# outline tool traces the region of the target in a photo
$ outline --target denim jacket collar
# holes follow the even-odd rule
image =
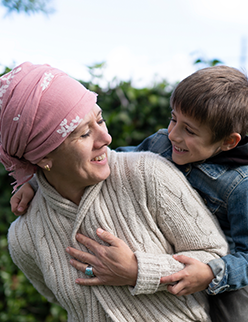
[[[197,167],[198,168],[205,174],[209,177],[213,179],[217,179],[226,172],[229,167],[228,165],[214,164],[202,163],[204,164],[194,164],[193,166]]]

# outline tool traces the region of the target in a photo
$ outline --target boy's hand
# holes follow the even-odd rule
[[[208,265],[201,262],[195,259],[182,255],[174,255],[173,258],[184,264],[185,264],[185,268],[178,272],[168,276],[162,277],[160,281],[161,284],[165,283],[166,284],[175,284],[173,285],[168,285],[167,290],[172,294],[179,296],[184,295],[188,295],[200,291],[205,290],[214,277],[214,275],[211,269]]]
[[[138,268],[136,257],[127,244],[110,233],[102,230],[103,229],[97,229],[97,234],[101,239],[109,244],[109,246],[101,245],[95,241],[81,234],[77,234],[76,239],[94,253],[94,255],[71,247],[69,247],[65,250],[74,258],[70,262],[72,266],[84,273],[86,268],[88,265],[92,266],[95,277],[89,278],[77,278],[76,283],[80,285],[86,285],[90,286],[95,285],[111,285],[115,286],[130,285],[134,286],[136,283]]]
[[[29,203],[33,198],[34,196],[34,191],[30,184],[29,183],[25,183],[11,198],[10,201],[11,207],[11,211],[17,216],[22,215],[27,211]]]

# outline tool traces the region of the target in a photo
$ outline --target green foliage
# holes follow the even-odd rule
[[[1,76],[11,71],[11,69],[7,67],[5,67],[4,72],[1,74],[0,75]]]
[[[105,91],[98,86],[91,83],[84,83],[85,86],[98,94],[98,104],[103,110],[103,114],[107,124],[110,133],[113,139],[111,146],[113,149],[119,146],[133,145],[137,145],[146,137],[155,132],[159,129],[167,126],[169,122],[170,112],[170,97],[172,88],[165,80],[159,84],[154,84],[153,88],[143,88],[139,89],[132,87],[131,82],[121,82],[113,88],[109,88]]]
[[[194,64],[198,66],[200,70],[202,68],[215,66],[221,64],[222,64],[224,63],[220,60],[215,58],[210,60],[203,58],[199,58],[195,60]]]
[[[131,82],[120,82],[115,86],[110,86],[106,89],[101,88],[92,82],[88,83],[82,83],[89,89],[98,93],[98,104],[103,110],[105,119],[110,132],[113,137],[112,148],[125,145],[137,145],[146,137],[159,129],[168,125],[170,113],[169,100],[173,87],[165,81],[148,88],[138,89],[132,86]],[[3,166],[0,163],[0,321],[5,322],[66,322],[66,312],[58,306],[47,302],[32,286],[21,271],[14,265],[8,253],[7,240],[7,236],[8,228],[11,222],[16,219],[10,210],[9,200],[10,200],[12,188],[10,184],[13,180],[12,177],[8,176]],[[103,78],[103,72],[104,64],[98,64],[89,69],[93,80]],[[6,68],[4,73],[10,72],[10,68]]]
[[[48,2],[49,4],[50,0],[1,0],[1,2],[2,6],[6,7],[8,11],[8,13],[14,12],[21,13],[23,12],[27,14],[40,13],[40,12],[46,14],[53,13],[54,11],[55,10],[50,7],[48,7]]]

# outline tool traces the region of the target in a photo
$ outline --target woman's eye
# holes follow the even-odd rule
[[[102,118],[102,119],[98,121],[98,124],[101,124],[106,122],[106,120]]]
[[[91,133],[91,130],[88,131],[88,132],[80,136],[83,138],[89,137]],[[101,124],[105,123],[105,119],[101,118],[98,122],[97,120],[97,124],[101,125]]]
[[[80,136],[83,138],[91,136],[90,135],[90,131],[89,131],[85,134]]]

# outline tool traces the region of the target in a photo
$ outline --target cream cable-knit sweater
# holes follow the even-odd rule
[[[169,321],[173,322],[192,321],[210,321],[208,313],[208,303],[204,291],[188,296],[176,297],[167,292],[164,285],[159,287],[159,278],[182,269],[183,265],[173,259],[171,253],[181,253],[196,258],[206,263],[210,260],[226,254],[227,246],[223,236],[212,217],[196,193],[189,185],[183,175],[167,160],[149,152],[143,153],[117,153],[109,150],[109,161],[112,173],[108,179],[86,190],[78,207],[73,203],[61,197],[46,181],[40,172],[37,176],[39,188],[27,214],[14,221],[9,230],[9,249],[13,260],[29,279],[37,290],[49,300],[58,303],[68,311],[68,321],[79,322],[88,321],[97,322],[112,321],[125,322],[140,321]],[[135,288],[127,287],[98,286],[86,287],[75,284],[75,279],[80,276],[86,278],[84,274],[78,271],[69,264],[70,257],[65,250],[69,245],[86,250],[84,246],[76,242],[75,236],[78,231],[102,243],[95,233],[98,226],[111,232],[126,242],[135,253],[138,260],[138,279]]]

